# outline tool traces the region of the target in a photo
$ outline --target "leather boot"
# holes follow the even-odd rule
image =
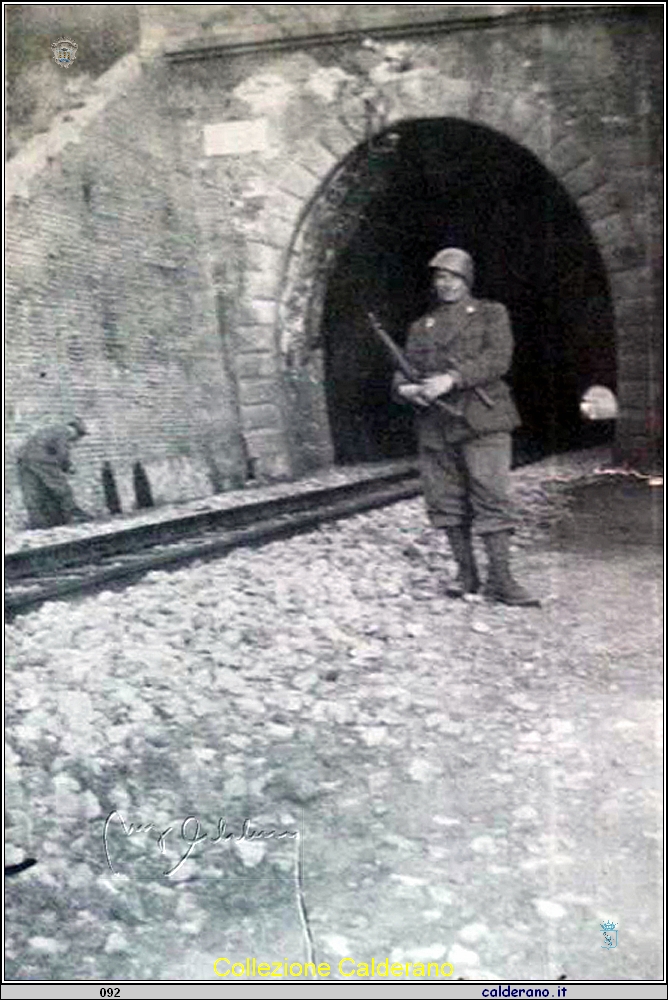
[[[510,531],[502,531],[484,535],[484,541],[488,558],[488,577],[482,593],[488,600],[504,603],[510,605],[540,607],[540,601],[529,594],[512,576],[509,566]]]
[[[464,525],[445,529],[458,567],[458,576],[446,587],[446,593],[452,597],[462,597],[466,594],[472,594],[477,593],[480,587],[480,580],[474,558],[470,526]]]

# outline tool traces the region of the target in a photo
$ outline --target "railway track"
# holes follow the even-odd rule
[[[123,527],[110,532],[8,553],[5,558],[5,617],[10,618],[50,600],[77,597],[110,586],[121,587],[156,569],[173,568],[193,561],[217,558],[238,547],[254,546],[316,528],[321,524],[416,496],[420,491],[417,468],[408,467],[352,482],[281,497],[250,502],[231,508],[192,513],[162,522]]]

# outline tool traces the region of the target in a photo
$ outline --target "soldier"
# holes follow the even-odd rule
[[[434,285],[439,305],[410,326],[406,350],[408,361],[425,376],[420,382],[411,382],[399,371],[394,376],[395,394],[418,407],[420,460],[425,500],[432,525],[446,530],[459,573],[447,590],[451,597],[477,593],[481,587],[472,546],[472,525],[483,538],[488,559],[488,576],[482,592],[488,599],[513,605],[540,606],[514,579],[509,568],[510,538],[514,529],[514,519],[508,497],[512,430],[521,423],[503,376],[510,370],[513,342],[507,310],[501,303],[472,299],[473,261],[468,253],[458,248],[446,248],[437,253],[428,265],[434,269]],[[432,404],[441,398],[449,405],[447,411]]]
[[[68,424],[52,426],[39,431],[29,438],[20,449],[17,456],[19,479],[26,508],[29,514],[29,528],[44,528],[76,522],[92,520],[76,503],[66,475],[72,472],[70,457],[70,446],[86,434],[84,423],[78,418],[74,418]]]

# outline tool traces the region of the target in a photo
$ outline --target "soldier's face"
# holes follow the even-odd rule
[[[448,270],[439,269],[435,271],[434,280],[434,285],[439,301],[449,303],[457,302],[463,298],[468,294],[468,285],[463,277]]]

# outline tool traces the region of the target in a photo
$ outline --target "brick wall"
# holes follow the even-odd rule
[[[85,419],[91,433],[76,448],[75,490],[82,504],[100,515],[105,513],[101,474],[103,461],[111,463],[125,511],[135,506],[131,468],[139,460],[149,478],[156,504],[200,496],[241,483],[246,475],[246,456],[239,430],[237,395],[200,239],[198,213],[174,160],[174,124],[161,113],[158,89],[165,84],[158,73],[142,74],[130,58],[125,72],[112,71],[112,82],[101,78],[95,111],[56,125],[55,136],[41,137],[7,168],[13,185],[7,211],[6,268],[6,508],[11,524],[21,525],[23,513],[12,460],[17,445],[38,426],[77,413]]]

